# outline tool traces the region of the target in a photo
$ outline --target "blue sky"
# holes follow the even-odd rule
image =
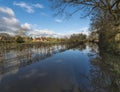
[[[62,35],[67,35],[73,33],[75,33],[83,32],[83,30],[85,34],[89,26],[90,20],[89,22],[89,18],[83,18],[81,19],[79,15],[78,17],[78,14],[75,15],[69,19],[66,19],[62,17],[58,17],[53,16],[54,12],[50,7],[51,4],[50,3],[48,0],[0,0],[0,22],[2,23],[0,27],[0,31],[3,32],[11,33],[11,34],[15,32],[16,33],[21,33],[18,31],[26,32],[28,34],[33,34],[38,36],[44,34],[49,35],[49,33],[52,37],[52,34],[57,35],[55,36]],[[13,16],[10,15],[10,11],[12,11],[14,13]],[[10,24],[5,22],[7,20],[11,22]],[[8,30],[9,27],[12,30]],[[12,26],[11,23],[14,23]],[[16,27],[16,25],[18,26],[20,27]],[[12,17],[8,17],[9,16],[10,16]],[[18,28],[19,30],[16,29]],[[4,25],[4,29],[3,27]],[[6,27],[8,28],[5,28]]]

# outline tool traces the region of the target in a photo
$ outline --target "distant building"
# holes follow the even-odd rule
[[[36,37],[38,38],[33,38],[33,42],[46,42],[48,40],[44,37]]]

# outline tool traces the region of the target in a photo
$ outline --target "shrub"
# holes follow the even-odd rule
[[[18,38],[17,36],[16,42],[19,43],[24,43],[24,39],[20,36]]]

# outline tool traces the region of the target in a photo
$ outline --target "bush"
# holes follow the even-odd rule
[[[24,43],[24,39],[23,38],[19,36],[16,40],[17,43]]]

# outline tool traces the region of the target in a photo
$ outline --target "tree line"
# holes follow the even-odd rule
[[[9,34],[5,33],[0,33],[0,42],[12,43],[10,42],[14,43],[17,42],[18,43],[33,42],[40,42],[42,41],[33,41],[38,39],[39,40],[39,38],[43,39],[44,42],[59,43],[84,43],[89,41],[90,42],[98,42],[99,41],[98,37],[98,33],[95,31],[94,31],[90,33],[88,37],[86,34],[79,33],[77,34],[72,34],[69,36],[65,36],[60,38],[58,37],[59,38],[47,37],[42,37],[34,38],[27,36],[23,36],[25,37],[21,36],[17,35],[18,36],[10,36]]]

